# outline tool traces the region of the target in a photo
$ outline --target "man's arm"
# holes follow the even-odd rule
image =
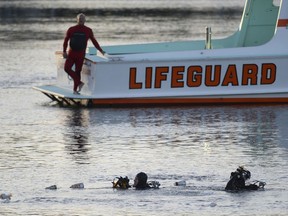
[[[102,49],[94,36],[93,31],[92,33],[92,29],[89,37],[93,44],[96,48],[97,49],[104,55],[105,53],[106,52],[102,50],[104,49]]]
[[[66,51],[68,46],[68,42],[70,38],[69,28],[66,33],[66,35],[64,39],[63,46],[63,57],[66,58],[67,56],[67,52]]]

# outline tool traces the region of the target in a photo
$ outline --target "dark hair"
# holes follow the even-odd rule
[[[141,172],[137,174],[136,177],[138,180],[137,185],[134,185],[136,189],[143,189],[147,188],[147,181],[148,177],[146,173],[142,172]]]

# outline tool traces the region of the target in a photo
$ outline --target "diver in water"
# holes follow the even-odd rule
[[[248,190],[257,190],[260,188],[264,188],[264,187],[266,183],[264,182],[257,181],[252,184],[247,185],[245,184],[246,180],[247,180],[251,178],[251,173],[242,166],[239,166],[236,171],[231,173],[229,182],[227,184],[225,188],[225,190],[233,191]],[[256,184],[259,183],[259,185]]]
[[[142,172],[138,173],[135,177],[133,187],[137,188],[135,189],[139,189],[141,190],[150,188],[150,187],[147,183],[147,181],[148,177],[146,173]]]
[[[151,189],[151,188],[155,189],[159,189],[160,183],[157,181],[151,181],[147,182],[148,178],[147,174],[143,172],[138,173],[136,176],[135,175],[133,187],[135,187],[135,189],[140,190]]]
[[[135,177],[133,186],[136,190],[155,189],[159,189],[160,183],[157,181],[151,181],[147,182],[148,177],[146,173],[142,172],[139,172]],[[124,178],[120,176],[121,177],[116,177],[112,182],[113,186],[112,187],[116,189],[127,189],[131,187],[129,184],[129,179],[127,176]]]

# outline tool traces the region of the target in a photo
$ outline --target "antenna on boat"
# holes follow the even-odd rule
[[[211,36],[212,34],[211,27],[206,27],[206,38],[205,49],[212,49],[212,45]]]

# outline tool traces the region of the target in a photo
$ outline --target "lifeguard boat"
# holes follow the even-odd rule
[[[73,81],[69,80],[63,69],[65,60],[58,52],[57,84],[34,87],[34,89],[39,90],[53,100],[65,105],[108,106],[126,106],[198,104],[235,103],[288,103],[288,0],[282,0],[278,6],[274,5],[272,0],[246,0],[241,22],[238,31],[231,36],[221,39],[211,39],[211,31],[207,27],[206,40],[171,42],[106,46],[102,48],[110,55],[104,56],[97,53],[95,48],[88,48],[82,72],[82,80],[85,84],[80,95],[73,94]]]

